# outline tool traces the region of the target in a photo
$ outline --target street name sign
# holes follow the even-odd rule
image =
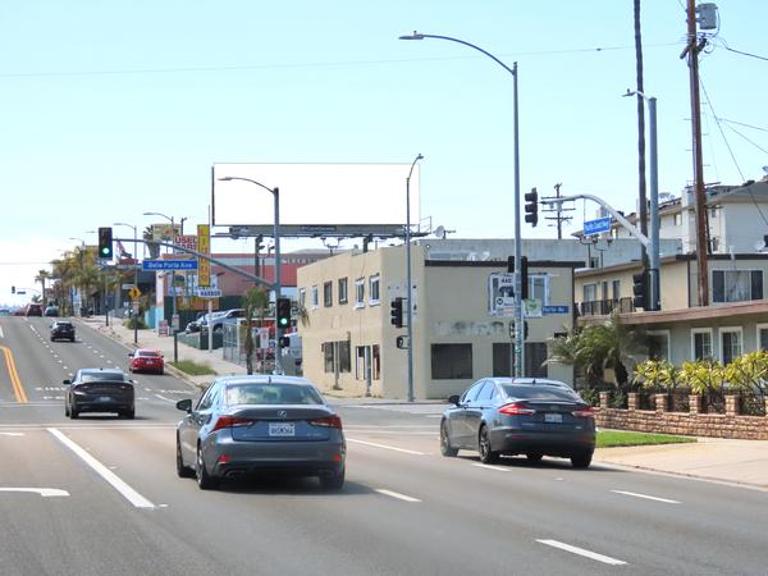
[[[201,298],[218,298],[222,296],[222,291],[218,288],[210,288],[198,287],[195,291],[195,295]]]
[[[584,235],[594,235],[610,231],[612,222],[612,217],[608,216],[608,217],[599,218],[594,220],[584,221],[583,230]]]
[[[144,260],[142,263],[142,269],[145,271],[181,270],[196,270],[198,266],[197,260]]]
[[[567,314],[569,311],[569,305],[548,305],[542,307],[542,311],[544,315],[557,314]]]

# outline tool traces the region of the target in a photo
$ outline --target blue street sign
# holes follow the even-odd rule
[[[610,231],[612,222],[612,217],[608,216],[609,217],[600,218],[584,222],[583,233],[586,235],[592,235]]]
[[[547,306],[542,306],[542,310],[543,314],[547,315],[552,314],[567,314],[569,311],[569,305],[549,305]]]
[[[195,270],[199,267],[196,259],[190,260],[144,260],[142,263],[142,270],[147,271],[178,270]]]

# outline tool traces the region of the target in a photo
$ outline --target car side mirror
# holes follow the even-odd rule
[[[448,403],[452,404],[456,406],[459,406],[460,395],[451,395],[448,399]]]
[[[71,380],[69,379],[64,379],[63,382],[64,385],[71,385]]]
[[[191,414],[192,408],[192,399],[184,399],[176,402],[176,408],[179,410],[184,411]]]

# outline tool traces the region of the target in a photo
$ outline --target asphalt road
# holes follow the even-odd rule
[[[346,575],[621,574],[768,575],[768,539],[764,514],[768,500],[766,492],[593,466],[588,470],[573,470],[567,461],[551,459],[534,466],[521,459],[508,459],[498,466],[482,466],[472,453],[444,459],[438,452],[436,413],[418,406],[339,406],[349,443],[347,483],[341,493],[322,492],[314,480],[264,480],[225,485],[221,491],[201,492],[192,480],[176,478],[174,463],[174,428],[180,414],[172,404],[195,393],[187,384],[170,376],[137,376],[137,418],[132,421],[86,415],[75,421],[64,418],[61,381],[80,366],[127,366],[127,349],[80,324],[77,343],[48,342],[48,318],[0,318],[0,345],[10,350],[0,363],[0,572],[2,576],[342,574]]]

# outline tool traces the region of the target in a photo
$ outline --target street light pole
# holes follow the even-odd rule
[[[516,61],[511,68],[491,53],[471,43],[457,38],[441,35],[423,34],[415,31],[412,35],[399,36],[400,40],[422,40],[426,38],[445,40],[461,44],[477,51],[490,58],[513,76],[514,80],[513,102],[514,118],[514,199],[515,211],[514,232],[515,236],[514,249],[515,263],[514,280],[515,292],[514,296],[515,306],[514,370],[511,375],[518,377],[524,375],[524,313],[522,299],[522,280],[521,269],[522,241],[520,233],[520,181],[519,158],[518,83],[518,69]]]
[[[649,111],[649,123],[650,141],[649,145],[650,159],[650,231],[649,236],[650,244],[649,265],[649,310],[661,310],[660,283],[660,248],[659,231],[660,227],[658,201],[658,162],[657,139],[657,98],[649,97],[640,91],[627,91],[625,96],[638,95],[647,102]]]
[[[137,230],[137,226],[126,223],[119,222],[114,224],[114,226],[126,226],[132,228],[134,233],[134,264],[133,262],[134,270],[134,287],[138,290],[138,253]],[[138,306],[135,315],[132,309],[132,313],[134,328],[134,344],[138,344]]]
[[[414,402],[413,353],[413,319],[412,315],[413,307],[413,294],[412,271],[411,248],[410,193],[410,182],[414,168],[418,161],[424,158],[420,152],[413,161],[406,182],[406,219],[405,238],[406,254],[407,310],[406,314],[407,328],[407,338],[408,342],[407,351],[407,359],[408,381],[407,398],[408,402]]]
[[[171,281],[170,286],[172,293],[172,317],[171,328],[175,339],[177,330],[173,326],[173,321],[177,314],[177,306],[175,282],[175,271],[171,270]],[[171,222],[171,243],[174,248],[172,248],[172,253],[175,253],[176,236],[175,235],[175,221],[173,216],[169,216],[165,214],[157,212],[144,212],[143,215],[148,216],[160,216]],[[174,361],[176,361],[175,357]]]
[[[232,181],[242,181],[249,182],[266,190],[273,195],[274,207],[274,225],[273,223],[275,268],[274,279],[275,301],[274,317],[275,329],[275,373],[282,373],[281,358],[281,341],[282,331],[278,321],[278,301],[281,297],[281,259],[280,244],[279,187],[271,188],[255,180],[249,178],[241,177],[224,176],[219,178],[219,181],[229,182]]]

